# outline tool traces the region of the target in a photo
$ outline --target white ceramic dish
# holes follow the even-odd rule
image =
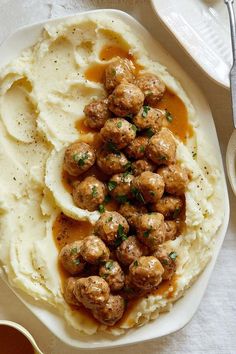
[[[219,146],[213,119],[208,104],[200,90],[182,69],[135,19],[123,12],[115,10],[103,10],[91,11],[94,13],[102,11],[121,19],[130,26],[132,27],[134,32],[145,45],[152,59],[157,60],[166,65],[167,67],[174,76],[181,79],[181,84],[187,92],[198,113],[201,125],[205,132],[208,140],[214,148],[215,153],[220,162],[224,181],[222,193],[225,213],[223,223],[218,231],[216,239],[216,243],[213,256],[211,261],[195,283],[186,293],[185,296],[176,303],[171,311],[162,315],[156,320],[144,326],[131,330],[122,336],[116,337],[112,337],[105,334],[96,335],[91,337],[82,335],[70,328],[66,326],[64,319],[57,314],[54,310],[42,304],[38,303],[28,296],[16,289],[12,289],[27,307],[61,340],[71,346],[79,348],[85,348],[89,349],[103,347],[111,347],[130,344],[160,337],[179,330],[189,322],[196,311],[199,305],[205,291],[213,268],[227,229],[229,214],[229,205],[228,196]],[[18,31],[5,41],[5,42],[0,48],[0,67],[19,55],[22,50],[35,42],[47,21],[46,22],[23,28]],[[55,22],[61,21],[62,19],[51,20]],[[77,16],[82,16],[86,13],[81,13]]]
[[[206,73],[210,77],[223,86],[229,88],[229,73],[232,61],[230,34],[227,10],[223,0],[183,0],[179,1],[173,0],[151,0],[154,9],[162,21],[178,40],[183,47],[195,61]]]

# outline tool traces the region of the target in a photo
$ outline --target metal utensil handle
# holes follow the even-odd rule
[[[236,60],[236,26],[235,15],[233,6],[234,0],[224,0],[224,1],[227,6],[229,14],[230,20],[231,38],[232,43],[233,57],[233,62],[235,62]]]

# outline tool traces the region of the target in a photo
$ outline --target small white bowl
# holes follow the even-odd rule
[[[0,320],[0,326],[6,326],[11,327],[17,330],[25,336],[32,345],[34,349],[35,353],[36,354],[42,354],[44,353],[40,350],[33,337],[28,330],[19,324],[15,322],[11,321],[4,320]]]
[[[236,196],[236,129],[235,129],[231,136],[231,137],[228,144],[226,155],[226,163],[229,180],[233,191]]]

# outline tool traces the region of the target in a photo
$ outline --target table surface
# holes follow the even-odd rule
[[[146,353],[151,354],[164,353],[199,354],[203,353],[226,354],[236,353],[236,228],[236,200],[229,186],[231,216],[227,234],[208,287],[199,309],[190,323],[183,329],[169,336],[142,344],[122,348],[122,354],[132,353],[135,349],[137,354]],[[184,51],[155,15],[148,0],[34,0],[0,0],[0,42],[22,25],[29,24],[45,19],[73,13],[84,10],[99,8],[115,8],[123,10],[136,17],[183,67],[186,71],[202,89],[210,105],[215,122],[220,143],[221,150],[224,160],[228,141],[233,130],[231,115],[231,105],[229,91],[219,86],[209,79]],[[33,335],[45,354],[75,354],[79,350],[72,349],[61,342],[47,330],[45,326],[31,314],[9,289],[6,285],[0,282],[0,318],[16,321],[26,327]],[[97,350],[96,354],[120,353],[121,348],[106,350]],[[79,351],[81,353],[88,353],[88,351]]]

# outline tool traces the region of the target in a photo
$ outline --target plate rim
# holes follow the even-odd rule
[[[210,116],[214,127],[218,153],[217,152],[217,157],[219,160],[222,176],[222,182],[224,190],[224,196],[225,214],[221,225],[218,231],[222,236],[217,238],[219,244],[217,250],[213,249],[212,257],[208,264],[198,278],[194,283],[191,288],[199,281],[203,273],[206,273],[206,277],[204,290],[198,298],[197,304],[189,317],[180,325],[165,333],[160,335],[156,335],[150,331],[150,333],[148,337],[144,339],[140,338],[132,339],[122,343],[116,343],[116,339],[127,337],[129,330],[126,334],[117,337],[113,336],[109,342],[91,342],[80,341],[79,337],[77,343],[71,343],[66,339],[61,337],[60,334],[53,330],[46,321],[43,321],[39,314],[34,311],[34,305],[32,305],[23,298],[29,296],[22,292],[24,295],[22,296],[21,291],[9,284],[8,280],[4,279],[10,288],[21,301],[32,313],[36,317],[46,326],[48,330],[60,340],[71,347],[91,350],[101,348],[110,348],[124,346],[155,339],[168,335],[177,331],[186,326],[191,320],[197,311],[204,295],[223,242],[226,235],[229,219],[229,210],[230,210],[228,193],[224,168],[223,166],[222,157],[220,150],[219,143],[211,110],[205,96],[199,87],[194,82],[194,87],[199,91]],[[160,46],[165,54],[169,53],[164,47],[159,44],[158,40],[154,39],[151,33],[138,21],[132,16],[123,11],[115,9],[96,9],[76,13],[56,18],[50,19],[23,26],[19,28],[5,39],[0,46],[0,51],[11,40],[20,33],[26,30],[30,30],[40,28],[40,32],[44,25],[51,22],[55,23],[67,19],[83,15],[102,12],[109,12],[123,17],[124,22],[127,20],[132,22],[142,30],[145,35],[149,35],[150,38]],[[192,82],[194,81],[176,61],[172,55],[169,55],[170,59],[185,73],[187,79]],[[149,322],[150,326],[159,319]],[[29,47],[33,44],[30,44],[26,47]],[[64,322],[66,320],[62,318]],[[178,303],[181,299],[177,301]]]

